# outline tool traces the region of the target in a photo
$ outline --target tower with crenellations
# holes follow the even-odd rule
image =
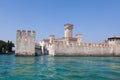
[[[73,25],[71,24],[65,24],[64,27],[64,37],[67,38],[72,38],[73,36],[72,32],[73,28]]]
[[[82,43],[82,34],[76,34],[77,43],[80,44]]]
[[[55,39],[53,44],[50,44],[49,49],[48,47],[49,53],[49,55],[56,56],[120,56],[120,36],[116,36],[108,38],[109,39],[104,42],[100,43],[86,42],[86,43],[84,42],[83,44],[82,40],[83,36],[82,38],[82,34],[76,34],[76,37],[73,37],[73,32],[72,34],[73,30],[72,32],[73,28],[73,25],[71,24],[65,24],[64,27],[64,36],[63,38]]]
[[[37,44],[35,42],[36,32],[34,31],[27,30],[29,31],[22,30],[21,32],[21,30],[17,30],[16,43],[16,48],[15,55],[18,56],[27,56],[44,55],[61,56],[120,56],[120,36],[113,36],[109,38],[103,42],[98,43],[94,42],[95,43],[91,42],[82,42],[82,34],[76,34],[75,38],[73,35],[73,24],[70,24],[68,23],[64,25],[64,37],[60,38],[55,38],[55,36],[54,35],[50,35],[48,39],[44,39],[39,42],[41,43]]]
[[[36,32],[34,31],[27,30],[29,31],[24,30],[20,31],[22,30],[17,30],[16,41],[16,48],[15,55],[18,56],[35,56],[35,42]]]
[[[54,40],[55,40],[55,36],[54,35],[50,35],[49,38],[49,43],[52,44],[53,44]]]
[[[113,45],[113,54],[116,55],[120,55],[120,36],[113,36],[109,38],[108,39],[108,44]]]

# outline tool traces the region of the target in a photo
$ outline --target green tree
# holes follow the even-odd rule
[[[8,40],[7,45],[7,50],[8,52],[12,52],[12,47],[14,47],[14,43],[11,43],[13,42]]]
[[[8,40],[8,42],[6,42],[2,40],[0,40],[0,53],[12,52],[12,47],[14,47],[14,43],[11,43],[13,42]]]
[[[1,40],[0,41],[0,52],[3,53],[1,52],[6,52],[6,45],[7,45],[5,41]]]

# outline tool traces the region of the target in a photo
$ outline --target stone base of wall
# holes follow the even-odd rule
[[[35,56],[35,53],[15,53],[15,56]]]
[[[77,53],[71,54],[67,54],[59,53],[55,53],[55,55],[53,56],[60,57],[120,57],[120,55],[110,54],[107,53],[102,55],[96,54],[88,54],[90,55],[86,54],[79,54],[81,53],[75,54]]]

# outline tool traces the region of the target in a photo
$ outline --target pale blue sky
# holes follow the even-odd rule
[[[57,38],[63,37],[64,35],[64,24],[67,23],[72,23],[74,26],[73,34],[79,33],[83,34],[83,41],[86,42],[99,42],[103,41],[108,37],[115,35],[120,35],[120,0],[0,0],[0,39],[7,41],[7,40],[11,40],[14,42],[15,42],[16,36],[16,30],[20,29],[21,30],[25,29],[26,30],[34,30],[37,32],[37,36],[36,40],[37,42],[42,39],[44,38],[48,38],[50,34],[54,34]]]

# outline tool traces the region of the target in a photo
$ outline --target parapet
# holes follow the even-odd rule
[[[64,28],[67,29],[73,29],[73,24],[68,23],[64,25]]]
[[[17,34],[21,34],[21,30],[17,30]]]
[[[29,30],[28,31],[24,30],[23,30],[17,30],[17,34],[19,35],[26,36],[33,36],[31,35],[37,32]]]
[[[31,37],[31,31],[29,30],[27,32],[29,37],[30,35]]]
[[[31,30],[26,31],[29,32],[31,32]]]
[[[34,33],[36,33],[36,31],[31,31]]]
[[[82,36],[82,34],[76,34],[76,38],[81,38]]]
[[[17,36],[15,37],[21,37],[21,32],[22,34],[21,30],[17,30],[16,34],[17,32]]]
[[[21,30],[17,30],[17,32],[21,32]]]
[[[26,32],[26,30],[22,30],[22,32]]]
[[[113,36],[109,38],[108,37],[108,41],[120,41],[120,36]]]
[[[50,35],[49,37],[56,37],[54,35]]]

